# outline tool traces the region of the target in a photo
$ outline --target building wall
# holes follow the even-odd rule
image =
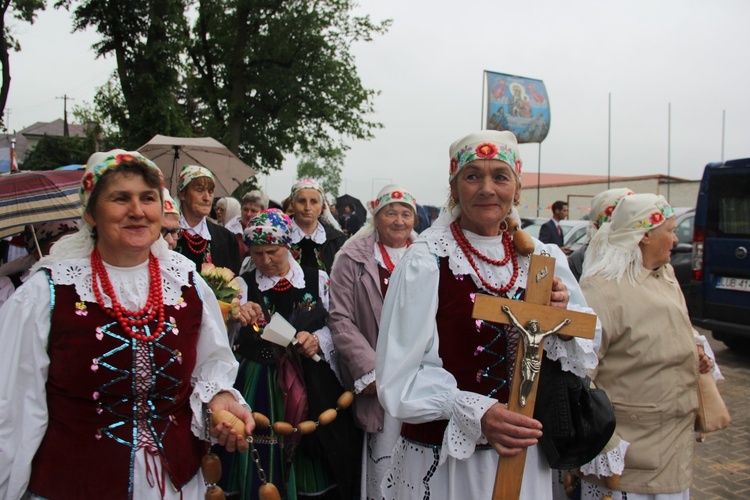
[[[611,182],[608,189],[607,182],[576,185],[542,187],[539,191],[540,207],[538,217],[551,217],[551,211],[550,206],[557,200],[567,201],[569,205],[569,220],[578,220],[587,216],[590,206],[591,198],[600,192],[612,188],[627,187],[637,193],[654,193],[664,195],[674,207],[694,207],[696,203],[700,181],[684,181],[667,184],[660,177],[641,179],[633,179]],[[533,187],[522,190],[520,203],[518,207],[520,215],[524,217],[537,217],[537,189]]]

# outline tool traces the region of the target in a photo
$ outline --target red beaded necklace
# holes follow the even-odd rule
[[[277,282],[271,289],[277,292],[283,292],[288,290],[292,288],[292,283],[288,280],[285,278],[283,278]]]
[[[189,233],[188,231],[183,231],[183,237],[185,240],[190,251],[197,255],[202,255],[205,251],[209,242],[210,241],[203,238],[203,237],[197,234],[194,235]]]
[[[392,260],[386,249],[385,245],[380,241],[378,241],[378,246],[385,266],[387,271],[388,271],[389,275],[394,271],[395,265]],[[408,247],[411,245],[411,241],[407,240],[406,246]]]
[[[503,294],[512,288],[518,278],[519,269],[517,258],[510,234],[506,231],[502,231],[502,240],[505,253],[505,258],[501,260],[494,260],[484,255],[475,248],[469,241],[460,226],[458,219],[449,226],[454,238],[461,249],[478,278],[485,288],[498,294]],[[504,266],[511,260],[513,270],[512,275],[508,283],[501,287],[495,287],[488,283],[480,273],[478,267],[473,259],[472,254],[477,256],[481,260],[495,266]]]
[[[92,278],[92,288],[98,304],[107,314],[118,322],[123,329],[130,337],[143,342],[149,342],[157,338],[163,331],[165,318],[160,266],[158,260],[153,254],[149,254],[149,268],[150,282],[147,300],[143,308],[137,311],[130,311],[126,309],[119,303],[105,267],[97,248],[91,254]],[[156,328],[151,335],[140,334],[138,329],[152,322],[156,317],[157,323]],[[102,291],[110,297],[112,304],[111,308],[106,307],[103,300]],[[102,292],[98,289],[101,284]]]

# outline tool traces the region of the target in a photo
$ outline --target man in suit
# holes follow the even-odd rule
[[[563,201],[555,201],[552,206],[553,218],[541,226],[539,238],[543,243],[550,243],[558,245],[567,256],[571,251],[569,247],[564,246],[563,233],[559,223],[559,221],[566,219],[569,211],[568,204]]]

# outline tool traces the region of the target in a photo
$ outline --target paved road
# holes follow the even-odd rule
[[[695,472],[694,483],[691,489],[691,498],[696,500],[733,499],[750,499],[750,403],[750,353],[737,353],[726,348],[723,343],[714,340],[708,332],[702,332],[708,337],[726,380],[718,384],[734,422],[728,429],[707,435],[705,443],[696,443]]]

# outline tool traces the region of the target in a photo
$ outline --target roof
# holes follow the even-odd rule
[[[531,172],[527,171],[523,173],[523,189],[537,188],[537,186],[543,187],[552,187],[604,183],[608,182],[608,177],[603,175],[562,174],[558,173],[541,173],[541,177],[537,172]],[[609,181],[622,181],[637,180],[658,179],[660,183],[677,182],[690,182],[685,179],[659,174],[626,177],[618,176],[613,176],[609,177]]]
[[[37,141],[45,136],[64,137],[64,123],[63,119],[58,119],[51,122],[37,122],[30,126],[14,134],[0,134],[0,148],[5,147],[9,148],[11,143],[11,139],[16,138],[16,155],[18,163],[22,164],[29,146],[30,141]],[[68,123],[69,136],[86,137],[86,125]]]

